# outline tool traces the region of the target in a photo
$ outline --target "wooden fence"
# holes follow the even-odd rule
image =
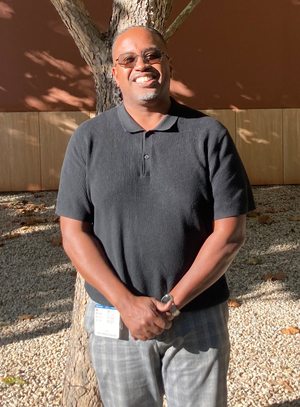
[[[21,191],[54,190],[58,188],[61,167],[69,138],[78,125],[92,116],[94,112],[16,112],[14,113],[0,113],[0,191]],[[204,112],[216,118],[228,128],[236,145],[245,166],[252,185],[293,184],[300,184],[300,109],[257,109],[255,110],[210,110]]]

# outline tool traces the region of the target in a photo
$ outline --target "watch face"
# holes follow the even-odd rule
[[[167,294],[163,296],[161,300],[161,302],[166,303],[170,301],[173,301],[173,299],[172,295],[168,294]]]

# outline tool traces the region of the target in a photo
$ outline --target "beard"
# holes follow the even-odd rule
[[[153,89],[153,91],[151,92],[137,95],[137,98],[138,100],[147,101],[155,99],[158,94],[158,90],[157,89]]]

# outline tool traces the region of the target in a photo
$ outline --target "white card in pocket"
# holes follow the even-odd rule
[[[123,328],[123,323],[121,319],[120,314],[116,308],[102,305],[100,304],[95,304],[94,321],[94,334],[97,336],[119,339],[121,335],[121,332]]]

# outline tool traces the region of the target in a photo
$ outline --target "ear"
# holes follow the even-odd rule
[[[121,87],[119,86],[118,75],[117,70],[115,66],[113,66],[112,69],[113,75],[115,79],[117,86],[117,87]]]

